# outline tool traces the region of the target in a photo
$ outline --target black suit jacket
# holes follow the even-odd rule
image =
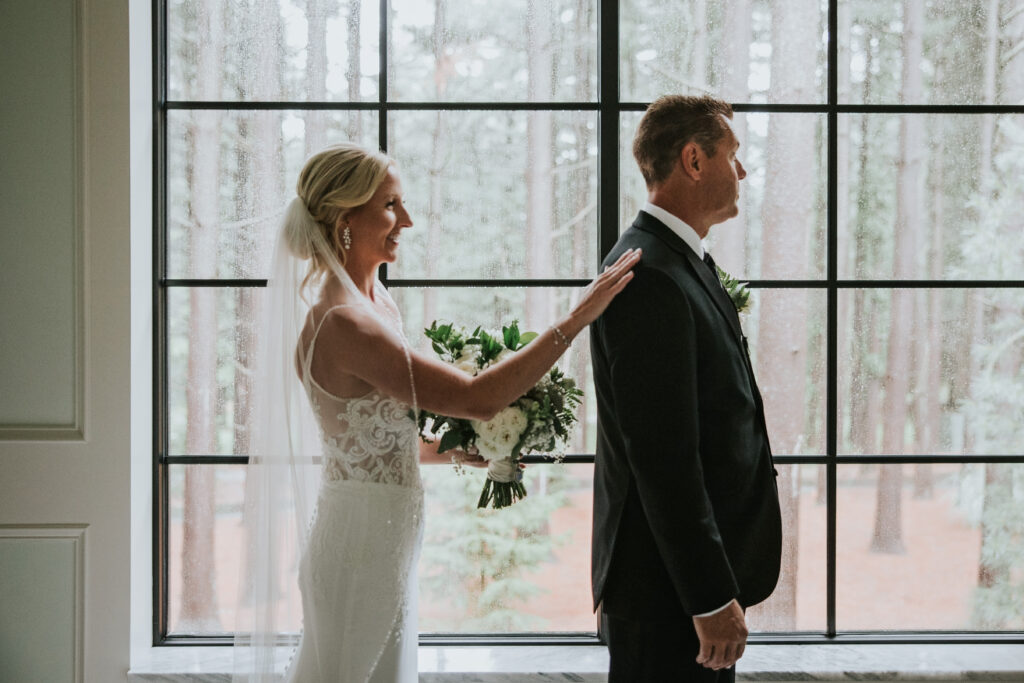
[[[714,610],[736,597],[745,608],[769,597],[778,579],[781,551],[781,524],[774,470],[761,401],[735,308],[711,271],[680,238],[654,217],[642,212],[605,259],[608,265],[628,248],[641,247],[644,253],[632,280],[591,328],[592,358],[598,410],[597,454],[595,463],[592,574],[594,604],[613,616],[631,619],[673,619]]]

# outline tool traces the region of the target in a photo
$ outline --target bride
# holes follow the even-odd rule
[[[343,143],[312,156],[301,171],[276,249],[274,274],[268,283],[267,331],[263,336],[253,444],[258,444],[247,471],[245,516],[248,542],[236,647],[236,680],[274,680],[274,652],[300,602],[303,631],[298,648],[287,667],[285,679],[294,683],[417,681],[415,568],[423,529],[423,497],[418,462],[447,460],[419,441],[415,417],[419,407],[450,416],[487,420],[533,386],[566,350],[574,337],[600,314],[629,281],[640,252],[628,253],[587,286],[576,308],[515,355],[472,378],[435,358],[412,351],[403,333],[399,310],[377,277],[379,265],[396,261],[402,233],[414,224],[404,206],[401,182],[395,163],[383,153]],[[479,465],[480,458],[458,451],[453,460]],[[291,588],[297,559],[298,594]]]

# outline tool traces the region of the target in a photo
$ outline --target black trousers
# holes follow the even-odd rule
[[[633,621],[602,614],[602,631],[608,644],[610,659],[608,683],[735,683],[735,666],[726,670],[716,671],[702,666],[695,661],[699,650],[699,640],[690,619],[667,621]]]

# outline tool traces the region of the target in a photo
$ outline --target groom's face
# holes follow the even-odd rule
[[[707,166],[705,172],[706,181],[704,185],[705,201],[712,224],[718,223],[738,215],[739,181],[746,177],[746,172],[738,158],[739,143],[727,118],[723,116],[724,134],[717,144],[713,156],[705,160]]]

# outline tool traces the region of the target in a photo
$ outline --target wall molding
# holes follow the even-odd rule
[[[84,683],[85,660],[84,655],[85,595],[85,566],[86,524],[13,524],[0,526],[0,545],[6,539],[29,540],[66,540],[72,542],[74,561],[74,596],[73,603],[75,631],[73,641],[73,683]]]
[[[85,113],[86,99],[85,86],[87,71],[87,48],[84,4],[85,0],[72,0],[70,33],[71,51],[73,55],[71,96],[72,151],[72,223],[70,232],[72,253],[73,323],[72,356],[73,360],[72,387],[73,417],[69,424],[26,424],[8,423],[0,424],[0,441],[85,441],[85,402],[86,328],[85,309],[88,285],[85,275],[85,246],[86,128],[87,122]]]

